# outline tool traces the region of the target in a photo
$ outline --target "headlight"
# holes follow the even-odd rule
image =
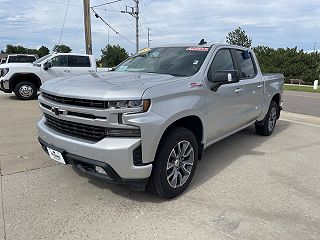
[[[4,77],[9,71],[9,68],[0,68],[0,77]]]
[[[149,110],[151,103],[151,101],[149,100],[123,100],[119,101],[109,101],[108,104],[108,108],[119,109],[141,109],[141,112],[145,112]]]

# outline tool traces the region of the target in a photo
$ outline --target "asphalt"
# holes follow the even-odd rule
[[[318,93],[301,92],[293,91],[285,91],[283,97],[284,104],[283,106],[285,111],[302,114],[315,116],[320,117],[320,94]]]
[[[42,151],[37,141],[35,125],[40,116],[36,101],[21,102],[12,95],[0,94],[0,162],[1,172],[0,239],[12,240],[57,239],[84,239],[88,240],[105,239],[227,239],[252,240],[261,239],[316,240],[320,239],[320,168],[319,158],[320,130],[319,118],[290,113],[284,113],[271,137],[263,137],[256,135],[252,126],[214,145],[205,151],[203,160],[199,162],[194,179],[187,192],[180,197],[170,201],[164,201],[147,192],[133,192],[126,188],[82,176],[69,167],[52,162]]]

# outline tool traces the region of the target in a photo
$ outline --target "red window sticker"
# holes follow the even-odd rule
[[[209,51],[209,48],[205,47],[190,47],[185,50],[187,51]]]

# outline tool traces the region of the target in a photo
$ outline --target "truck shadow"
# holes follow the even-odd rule
[[[21,100],[13,94],[10,96],[9,97],[10,100],[23,101]],[[38,96],[41,94],[37,94],[36,98],[31,100],[26,100],[29,101],[37,101],[38,100]]]
[[[193,181],[189,188],[189,190],[196,188],[212,178],[218,174],[234,162],[238,160],[242,156],[246,155],[249,156],[256,156],[256,158],[265,155],[266,152],[254,150],[258,147],[271,138],[276,137],[289,127],[291,123],[281,120],[279,120],[275,129],[272,135],[267,137],[263,136],[257,135],[254,129],[254,126],[251,126],[227,138],[214,144],[205,150],[203,154],[202,160],[198,162],[196,172],[194,176]]]
[[[246,155],[259,157],[265,155],[265,152],[253,150],[271,138],[276,137],[289,127],[291,123],[281,120],[279,120],[272,136],[266,137],[257,135],[254,130],[254,126],[249,127],[229,137],[214,144],[205,150],[201,161],[198,162],[196,172],[192,181],[185,193],[200,186],[214,177],[242,156]],[[158,203],[168,201],[163,199],[158,198],[148,191],[144,192],[135,192],[123,186],[107,183],[97,179],[89,177],[90,183],[100,188],[106,188],[113,192],[113,193],[125,198],[128,198],[134,201],[143,202]]]

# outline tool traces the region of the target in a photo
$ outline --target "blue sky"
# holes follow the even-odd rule
[[[140,24],[141,48],[147,46],[147,27],[151,28],[152,46],[179,43],[197,43],[202,37],[211,42],[225,41],[226,34],[238,27],[242,27],[253,40],[253,46],[260,45],[265,45],[276,48],[281,47],[296,47],[306,50],[313,50],[315,41],[320,50],[320,0],[266,0],[262,1],[250,0],[225,0],[221,1],[211,0],[140,0],[141,13]],[[0,49],[4,49],[7,44],[18,44],[31,48],[37,48],[42,45],[51,48],[58,43],[68,0],[0,0]],[[134,5],[134,0],[123,0],[116,3],[96,8],[97,12],[114,28],[131,41],[129,41],[110,31],[110,44],[119,44],[127,49],[132,54],[135,50],[135,46],[130,42],[135,42],[135,19],[127,14],[120,13],[125,7]],[[67,14],[66,21],[62,36],[61,43],[71,46],[74,52],[84,52],[84,37],[82,0],[70,0],[70,5]],[[92,28],[94,53],[96,58],[100,58],[100,51],[108,42],[108,27],[92,14]],[[107,2],[112,0],[91,0],[92,6]]]

